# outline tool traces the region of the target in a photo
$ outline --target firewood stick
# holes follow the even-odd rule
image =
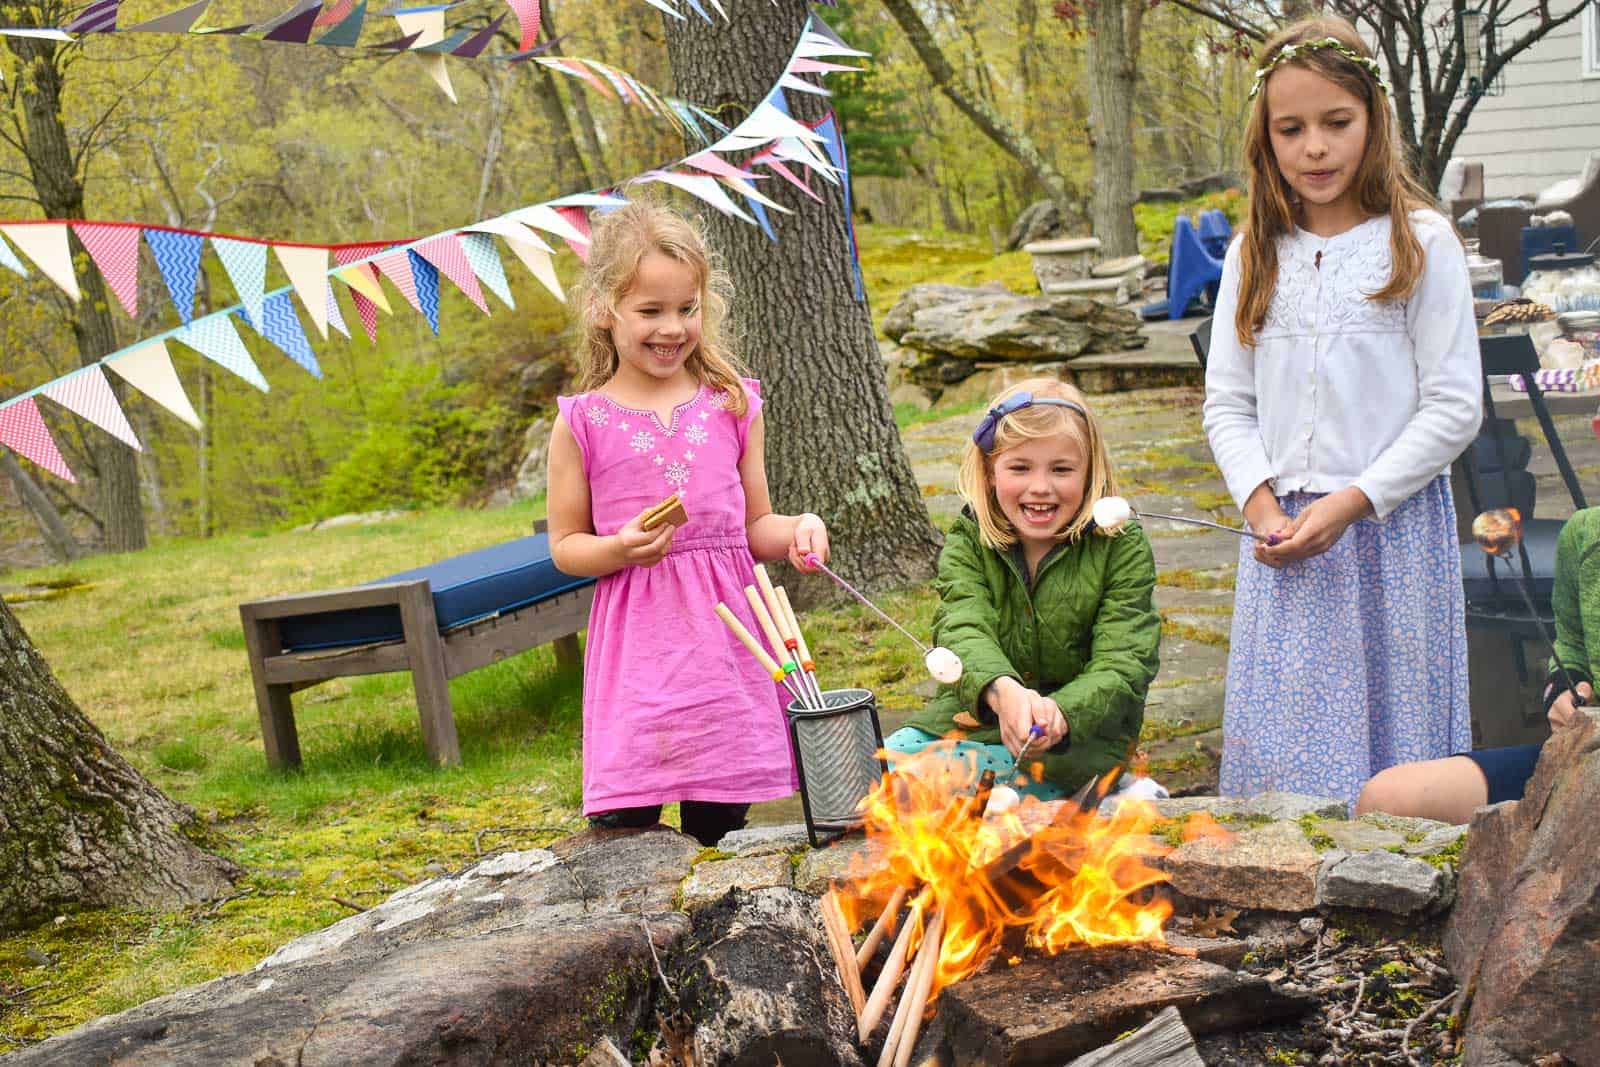
[[[901,1034],[894,1060],[894,1067],[908,1067],[922,1028],[924,1015],[935,979],[944,936],[944,915],[942,911],[935,916],[918,956],[927,954],[928,960],[911,995],[910,1009],[905,1029]]]
[[[886,934],[893,926],[904,903],[907,891],[903,885],[895,889],[883,911],[871,929],[856,954],[856,961],[858,968],[863,968],[876,950]]]
[[[915,1033],[920,1030],[920,1015],[926,1004],[925,980],[930,986],[937,961],[942,937],[943,915],[940,911],[926,927],[911,970],[901,994],[891,1028],[878,1062],[878,1067],[905,1066],[900,1057],[903,1048],[905,1059],[909,1059],[915,1040]],[[924,990],[921,1004],[916,1003],[918,989]]]
[[[921,906],[921,897],[912,906],[912,915],[907,918],[876,981],[859,1021],[858,1032],[860,1042],[865,1045],[872,1032],[880,1022],[894,988],[904,970],[911,931],[916,924],[914,920]]]
[[[828,933],[842,981],[851,1002],[853,1011],[859,1021],[865,1003],[865,994],[862,986],[859,969],[853,953],[848,927],[834,892],[831,888],[822,898],[821,907],[825,928]]]

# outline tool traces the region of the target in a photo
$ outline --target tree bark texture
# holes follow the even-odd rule
[[[195,818],[188,809],[169,799],[121,757],[73,703],[4,602],[0,600],[0,931],[12,929],[70,906],[157,906],[211,899],[226,892],[240,871],[232,862],[201,850],[181,833]]]
[[[51,551],[59,560],[70,561],[81,557],[83,552],[55,505],[33,480],[9,451],[0,450],[0,473],[4,473],[17,489],[18,494],[34,516]]]
[[[24,62],[26,69],[19,92],[25,114],[27,159],[34,188],[46,217],[56,219],[85,219],[83,186],[62,117],[65,84],[56,42],[9,36],[8,45]],[[89,436],[97,473],[98,503],[104,530],[104,548],[116,552],[138,550],[146,546],[146,533],[135,452],[109,435],[97,433]],[[70,323],[82,365],[95,363],[118,348],[107,288],[98,270],[79,271],[80,301],[74,306]],[[73,235],[74,257],[83,263],[88,257]],[[124,391],[112,381],[120,403]]]
[[[779,238],[775,245],[756,227],[706,209],[708,231],[735,285],[732,313],[738,349],[764,384],[767,465],[775,509],[783,513],[816,512],[829,524],[836,570],[873,589],[900,586],[928,579],[939,544],[896,427],[868,305],[853,295],[852,251],[841,186],[813,178],[812,185],[825,201],[820,205],[778,179],[762,182],[762,191],[793,213],[768,212]],[[726,5],[730,18],[711,27],[698,18],[667,22],[666,31],[677,94],[726,116],[730,127],[757,105],[777,82],[805,25],[808,9],[803,0]],[[786,96],[797,121],[814,122],[826,113],[826,98],[794,91]],[[808,602],[835,598],[833,588],[808,580],[792,590]]]
[[[884,6],[900,26],[936,86],[995,144],[1019,162],[1065,214],[1069,211],[1074,196],[1065,179],[1029,138],[1000,115],[993,106],[978,97],[964,85],[910,0],[883,0]]]
[[[1094,174],[1091,193],[1091,217],[1094,233],[1101,241],[1100,255],[1108,258],[1135,255],[1140,249],[1132,210],[1137,198],[1135,176],[1134,113],[1143,0],[1095,0],[1087,5],[1089,28],[1086,70],[1090,81],[1092,152]]]

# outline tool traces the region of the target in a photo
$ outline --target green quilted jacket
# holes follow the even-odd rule
[[[979,698],[986,685],[1007,674],[1057,702],[1070,726],[1069,740],[1042,754],[1045,778],[1071,791],[1129,757],[1141,731],[1146,690],[1157,672],[1161,620],[1152,602],[1156,571],[1149,542],[1136,521],[1113,539],[1091,533],[1056,548],[1042,561],[1030,589],[1020,548],[1002,552],[984,546],[975,518],[964,512],[945,539],[935,585],[941,599],[934,621],[935,640],[959,654],[965,670],[954,686],[941,685],[931,703],[906,723],[940,737],[957,736],[979,743],[1000,743],[1000,728]],[[978,729],[964,730],[954,719],[962,711],[985,722]]]
[[[1600,677],[1600,507],[1577,511],[1565,524],[1559,536],[1552,601],[1556,626],[1556,652],[1573,677],[1575,683]]]

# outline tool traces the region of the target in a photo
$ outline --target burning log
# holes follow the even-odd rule
[[[859,1020],[865,1005],[865,996],[855,955],[852,950],[849,930],[834,892],[830,889],[822,898],[821,911],[829,945],[854,1012]]]
[[[878,1062],[878,1067],[906,1067],[920,1033],[943,943],[944,917],[942,912],[935,915],[927,929],[917,955],[913,973],[902,994],[891,1030]]]
[[[889,900],[857,952],[855,958],[857,969],[864,968],[881,943],[884,936],[892,930],[907,896],[907,889],[903,886],[898,886],[892,893]]]
[[[912,905],[912,913],[907,918],[876,981],[859,1020],[858,1033],[860,1042],[865,1045],[881,1020],[892,993],[904,970],[911,936],[922,902],[921,896]]]

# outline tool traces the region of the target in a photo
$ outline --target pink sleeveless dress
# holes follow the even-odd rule
[[[742,589],[755,581],[745,527],[745,497],[738,469],[750,425],[761,407],[758,382],[746,379],[749,407],[742,419],[729,412],[727,395],[704,386],[675,411],[665,427],[654,413],[625,408],[597,393],[558,398],[558,406],[581,450],[591,495],[594,532],[612,535],[638,513],[677,492],[688,516],[667,556],[653,568],[630,566],[598,580],[588,629],[584,671],[583,786],[585,814],[685,800],[732,803],[758,802],[787,796],[798,788],[783,711],[786,694],[718,619],[713,606],[721,600],[755,633],[761,634]]]

